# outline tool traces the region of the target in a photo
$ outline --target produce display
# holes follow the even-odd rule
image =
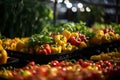
[[[26,66],[22,68],[18,68],[14,69],[12,67],[8,69],[2,68],[0,71],[0,76],[6,79],[13,80],[103,80],[114,79],[116,77],[120,76],[120,61],[116,62],[115,62],[111,60],[107,60],[105,61],[101,60],[97,62],[89,61],[85,61],[81,59],[80,59],[75,62],[71,61],[60,61],[60,62],[56,60],[52,61],[47,64],[43,65],[36,64],[33,62],[28,62],[30,63],[26,65]]]
[[[119,32],[116,32],[116,28],[106,27],[102,29],[95,29],[86,27],[83,23],[75,24],[72,23],[70,24],[63,25],[63,29],[61,30],[62,29],[58,27],[59,32],[51,32],[51,30],[48,30],[46,33],[45,31],[41,34],[35,34],[29,37],[19,38],[17,37],[12,39],[8,38],[2,39],[2,44],[4,48],[5,49],[17,51],[22,52],[30,53],[41,54],[46,54],[44,55],[51,54],[55,54],[59,53],[70,52],[79,49],[83,49],[83,48],[95,45],[98,45],[106,43],[110,43],[116,41],[120,41],[120,36]]]
[[[34,34],[28,37],[21,37],[10,38],[2,37],[0,40],[0,66],[2,65],[2,67],[0,67],[0,78],[8,80],[116,80],[116,78],[119,78],[120,74],[120,26],[116,27],[116,25],[111,25],[113,27],[109,27],[110,25],[103,25],[106,26],[101,28],[101,27],[97,28],[96,29],[95,24],[93,28],[86,27],[85,24],[80,22],[81,23],[70,23],[62,25],[62,27],[55,28],[51,28],[43,29],[43,31],[39,34]],[[7,59],[12,56],[7,56],[11,53],[13,55],[19,56],[19,60],[23,62],[26,61],[28,64],[18,68],[11,65],[6,67],[3,64],[7,64]],[[36,60],[44,62],[41,65],[39,62],[38,64]],[[107,49],[111,49],[106,52]],[[25,57],[29,57],[30,58],[25,58]],[[113,48],[115,48],[114,52]],[[63,59],[59,58],[63,57]],[[19,63],[17,64],[21,64],[23,63]],[[30,60],[28,59],[33,58]],[[74,56],[72,57],[69,56]],[[75,58],[73,59],[70,58]]]
[[[92,60],[110,60],[111,59],[115,61],[116,60],[120,60],[120,52],[113,52],[105,53],[103,52],[98,55],[93,55],[89,58]]]

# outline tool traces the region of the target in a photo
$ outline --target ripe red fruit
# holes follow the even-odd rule
[[[66,65],[65,61],[61,61],[59,65],[62,67],[66,66]]]
[[[112,33],[116,32],[111,28],[106,28],[102,30],[105,32],[103,33],[114,32]]]
[[[36,64],[34,63],[36,62],[32,61],[27,64],[33,66]]]
[[[80,34],[79,36],[81,40],[82,41],[87,42],[87,40],[84,34]]]
[[[86,66],[91,66],[93,64],[88,62],[83,62],[81,66],[84,68],[88,67]]]
[[[77,61],[81,66],[84,61],[81,59],[80,59]]]
[[[39,67],[36,71],[37,71],[37,74],[39,74],[43,76],[47,75],[48,71],[48,68],[43,66]]]
[[[110,67],[111,66],[113,65],[108,61],[103,62],[107,65],[106,66]]]
[[[50,65],[53,66],[59,66],[60,64],[58,60],[54,60],[50,62]]]

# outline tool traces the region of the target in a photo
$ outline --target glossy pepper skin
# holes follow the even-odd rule
[[[72,35],[71,35],[69,40],[71,44],[72,45],[79,46],[79,45],[81,41],[81,40],[78,33],[72,33]]]
[[[90,43],[93,44],[101,44],[103,42],[101,41],[104,35],[104,31],[102,30],[97,30],[95,35],[90,39]]]
[[[44,44],[39,46],[38,46],[36,50],[37,53],[39,54],[43,54],[48,55],[46,54],[51,54],[51,48],[49,44]]]
[[[57,44],[53,44],[52,46],[51,44],[51,50],[53,54],[60,53],[61,53],[62,49],[62,46],[61,46]]]
[[[66,43],[67,42],[67,38],[64,36],[60,34],[61,35],[56,35],[55,38],[55,42],[60,45],[62,45]]]
[[[69,43],[67,43],[63,45],[62,48],[63,52],[72,51],[72,47],[73,48],[71,44]]]
[[[0,46],[0,64],[4,64],[7,63],[7,58],[8,58],[6,50],[3,49],[1,45]]]
[[[71,32],[67,30],[63,30],[61,34],[65,36],[67,39],[67,41],[70,37],[71,36]]]

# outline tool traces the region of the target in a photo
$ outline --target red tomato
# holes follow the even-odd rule
[[[50,65],[53,66],[59,66],[60,64],[58,60],[54,60],[50,62]]]

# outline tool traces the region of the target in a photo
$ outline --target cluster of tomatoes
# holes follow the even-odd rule
[[[54,60],[47,64],[39,65],[40,64],[35,64],[35,62],[30,62],[29,64],[22,68],[18,68],[11,70],[5,69],[0,71],[0,76],[6,78],[6,79],[17,80],[49,80],[47,79],[52,80],[106,80],[110,78],[114,78],[115,77],[120,76],[120,61],[116,62],[112,61],[113,60],[108,61],[107,59],[107,61],[103,61],[101,60],[96,62],[90,61],[85,61],[81,59],[80,59],[76,61],[60,61]],[[112,75],[115,74],[117,75]]]

